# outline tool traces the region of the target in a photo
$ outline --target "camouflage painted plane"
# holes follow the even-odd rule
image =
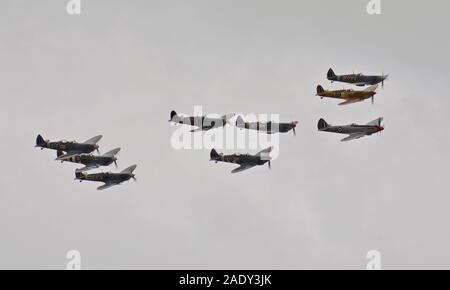
[[[352,124],[348,125],[338,126],[334,126],[327,123],[324,119],[320,119],[318,123],[318,130],[320,131],[336,133],[343,134],[348,134],[349,136],[341,140],[343,142],[361,138],[367,136],[380,132],[384,130],[384,128],[381,124],[383,118],[379,118],[373,121],[372,121],[365,125]]]
[[[121,148],[117,148],[104,154],[100,156],[95,156],[91,154],[83,154],[61,158],[61,162],[68,162],[82,164],[86,166],[75,171],[79,172],[83,172],[98,168],[101,166],[108,166],[114,163],[117,169],[117,159],[116,155],[120,152]]]
[[[128,180],[133,179],[136,181],[135,174],[133,174],[134,170],[136,169],[137,165],[133,165],[119,173],[113,173],[109,172],[105,173],[101,173],[89,174],[81,172],[75,172],[76,177],[75,180],[79,180],[80,182],[84,181],[101,182],[105,183],[104,185],[97,188],[99,190],[104,190],[114,186],[119,185]]]
[[[50,142],[49,140],[45,140],[41,135],[38,135],[36,142],[36,147],[41,148],[41,150],[46,149],[57,150],[57,160],[63,160],[61,159],[72,157],[81,154],[87,154],[91,153],[95,151],[99,152],[99,146],[96,144],[102,139],[101,135],[94,137],[82,143],[79,143],[75,141],[71,142],[65,140],[56,142]]]
[[[238,154],[228,155],[218,154],[216,150],[212,148],[210,155],[210,161],[218,162],[235,163],[241,166],[231,171],[231,173],[236,173],[241,172],[248,169],[268,163],[269,169],[271,169],[271,159],[270,154],[274,147],[270,147],[263,150],[255,155],[245,154]]]
[[[351,89],[347,90],[336,90],[332,91],[324,90],[322,86],[318,85],[317,88],[317,92],[316,96],[320,96],[322,100],[324,97],[331,98],[341,99],[346,100],[338,105],[346,105],[364,101],[365,100],[371,98],[372,100],[372,105],[374,102],[374,97],[377,93],[376,92],[378,85],[374,85],[360,91],[356,91]]]
[[[347,75],[336,75],[332,69],[330,68],[327,74],[327,79],[331,81],[332,82],[336,81],[337,82],[342,82],[347,83],[354,84],[357,86],[373,85],[377,84],[382,83],[382,87],[384,88],[384,82],[388,77],[388,75],[380,75],[382,76],[372,75],[355,74]]]
[[[282,133],[286,133],[292,130],[294,134],[295,136],[296,134],[296,128],[299,122],[295,121],[294,121],[290,123],[278,123],[272,122],[270,121],[265,123],[259,122],[245,122],[243,118],[240,115],[236,120],[236,127],[243,129],[247,129],[259,131],[264,132],[268,134]]]
[[[191,130],[191,132],[206,131],[216,128],[222,127],[226,125],[229,121],[229,120],[235,116],[235,114],[230,114],[226,115],[221,118],[210,118],[206,116],[184,117],[179,115],[173,110],[171,113],[169,122],[196,127],[198,128]]]

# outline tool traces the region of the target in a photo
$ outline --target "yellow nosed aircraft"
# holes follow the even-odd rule
[[[317,88],[317,93],[316,95],[322,98],[326,97],[329,98],[333,98],[346,100],[338,105],[346,105],[355,103],[363,101],[370,98],[372,99],[372,104],[374,101],[374,97],[376,94],[376,90],[379,85],[374,85],[360,91],[356,91],[351,89],[347,90],[336,90],[332,91],[324,90],[322,86],[318,85]]]

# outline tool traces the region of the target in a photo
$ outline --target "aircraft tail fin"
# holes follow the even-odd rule
[[[230,119],[231,119],[237,114],[233,113],[232,113],[222,116],[222,118],[224,122],[224,124],[226,123],[230,123]]]
[[[321,118],[318,123],[318,130],[323,130],[329,127],[330,125],[322,118]]]
[[[132,174],[135,170],[137,167],[137,165],[132,165],[134,166],[131,166],[127,168],[120,173],[123,173]]]
[[[319,86],[318,84],[317,88],[316,92],[317,90],[317,95],[319,95],[325,92],[324,88],[320,85]]]
[[[103,153],[103,157],[114,157],[120,152],[121,148],[117,148],[115,149],[110,151],[104,154]]]
[[[332,79],[336,78],[336,76],[333,70],[331,68],[328,70],[327,77],[328,79]]]
[[[104,137],[101,135],[94,137],[84,142],[84,144],[93,145],[95,145]]]
[[[213,148],[210,153],[210,160],[213,161],[218,161],[220,158],[220,154],[218,154],[216,150]]]
[[[172,121],[177,115],[176,111],[172,110],[170,116],[170,120],[168,121]]]
[[[77,180],[81,180],[85,179],[86,175],[85,173],[77,170],[76,172],[75,170],[75,179]]]
[[[38,135],[36,141],[36,147],[42,147],[47,145],[47,143],[41,135]]]
[[[57,159],[64,155],[66,154],[62,151],[60,150],[59,150],[57,152]]]
[[[244,119],[240,116],[238,116],[235,123],[236,127],[240,128],[244,128],[245,127],[245,123]]]

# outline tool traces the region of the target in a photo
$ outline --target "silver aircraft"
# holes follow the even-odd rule
[[[357,85],[355,86],[360,86],[373,85],[381,83],[383,88],[384,88],[384,82],[388,79],[388,75],[384,75],[384,73],[381,75],[364,75],[360,73],[356,74],[340,75],[336,75],[332,69],[330,68],[327,74],[327,79],[331,81],[332,83],[336,81],[337,82],[342,82]]]
[[[82,143],[79,143],[75,141],[71,141],[71,142],[63,140],[64,141],[53,142],[46,140],[39,134],[36,140],[36,145],[35,147],[43,149],[49,149],[57,151],[57,160],[61,161],[61,160],[65,158],[69,158],[81,154],[88,154],[94,151],[99,152],[99,146],[98,144],[102,137],[101,135],[92,138]]]
[[[117,148],[106,153],[102,155],[96,156],[92,154],[83,154],[72,156],[61,158],[61,162],[65,162],[76,163],[85,165],[85,167],[75,170],[78,172],[84,172],[104,166],[108,166],[114,163],[117,169],[117,155],[121,149]]]
[[[216,128],[222,127],[226,125],[229,121],[229,120],[235,116],[235,114],[231,114],[225,115],[221,118],[212,118],[205,116],[198,116],[186,117],[178,115],[174,110],[171,113],[169,122],[174,123],[191,126],[197,128],[190,131],[192,132],[207,131]]]
[[[318,123],[318,130],[320,131],[336,133],[343,134],[348,134],[349,136],[341,140],[343,142],[361,138],[367,136],[380,132],[384,130],[384,128],[381,124],[384,118],[379,118],[373,121],[372,121],[365,125],[352,124],[348,125],[334,126],[327,123],[324,119],[320,119]]]
[[[132,179],[136,181],[136,178],[134,172],[137,166],[138,165],[133,165],[119,173],[113,173],[109,172],[105,173],[99,173],[89,174],[82,172],[75,171],[76,178],[74,179],[81,181],[103,182],[105,184],[97,188],[99,190],[104,190],[114,186],[119,185],[128,180]]]
[[[230,172],[232,173],[236,173],[258,166],[263,165],[267,163],[271,170],[271,159],[270,154],[274,147],[270,147],[261,151],[255,155],[245,154],[236,154],[228,155],[220,154],[214,149],[211,150],[210,157],[210,161],[214,161],[215,163],[220,162],[239,164],[240,166]]]

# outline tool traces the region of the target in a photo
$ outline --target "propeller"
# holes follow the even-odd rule
[[[136,183],[137,181],[137,177],[136,179],[135,175],[131,175],[133,176],[131,177]]]
[[[118,166],[117,159],[115,159],[114,162],[115,167],[117,170]]]
[[[294,136],[296,136],[296,126],[298,125],[298,121],[292,121],[291,125],[292,127]]]
[[[298,121],[292,121],[290,125],[293,131],[294,136],[296,136],[296,126],[298,125]],[[292,116],[291,115],[291,120],[293,120]]]
[[[268,164],[269,170],[271,170],[271,161],[269,159]]]
[[[382,131],[384,131],[385,127],[385,125],[382,125],[382,121],[380,120],[378,124],[379,129],[380,128],[379,132],[381,135]]]
[[[385,73],[383,71],[382,76],[382,87],[384,90],[384,82],[387,78],[388,76],[383,74]]]

